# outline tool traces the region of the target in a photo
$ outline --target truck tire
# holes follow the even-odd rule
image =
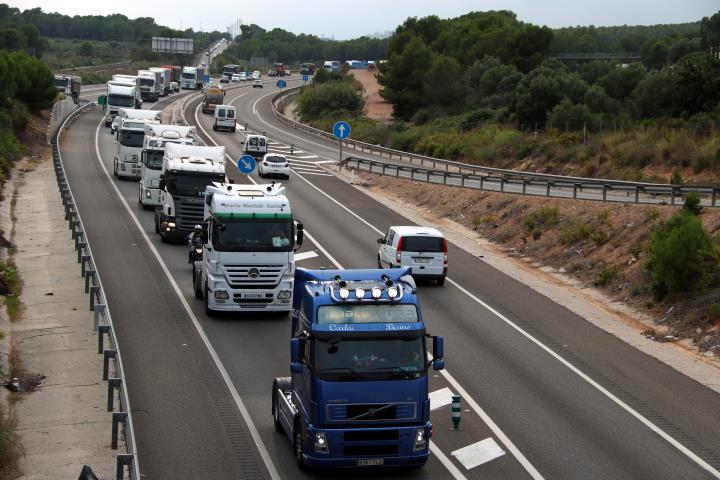
[[[193,267],[193,287],[195,298],[199,300],[203,300],[202,281],[202,275],[197,275],[196,270],[194,265]]]
[[[308,469],[303,457],[302,446],[302,439],[303,435],[302,428],[302,419],[298,416],[295,420],[294,424],[293,433],[293,451],[297,465],[300,470],[305,471]]]
[[[272,411],[273,421],[275,429],[278,433],[283,433],[284,429],[279,419],[279,411],[277,390],[279,389],[283,391],[289,390],[291,385],[289,376],[282,378],[277,378],[273,381],[272,398]]]
[[[157,212],[157,210],[156,209],[155,218],[155,232],[156,234],[160,234],[159,220]]]

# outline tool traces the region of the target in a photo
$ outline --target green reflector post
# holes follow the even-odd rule
[[[106,103],[106,96],[104,95],[100,95],[98,98],[98,105],[105,105]]]
[[[460,395],[452,395],[452,424],[453,422],[452,430],[461,430],[460,426],[461,418],[461,399]]]

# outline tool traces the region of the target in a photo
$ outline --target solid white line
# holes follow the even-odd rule
[[[459,480],[468,480],[465,476],[452,462],[440,449],[433,441],[430,441],[429,446],[430,451],[435,455],[446,468],[450,473],[454,479]]]
[[[561,363],[647,427],[716,478],[720,479],[720,472],[683,445],[610,392],[548,347],[485,302],[480,299],[451,278],[446,276],[447,281],[498,318],[524,336]],[[540,474],[505,435],[457,382],[446,369],[440,371],[451,383],[481,417],[485,417],[492,423],[487,423],[498,437],[535,479],[543,478]],[[301,175],[296,173],[306,183],[380,235],[384,233],[341,203],[313,184]]]
[[[106,168],[99,149],[99,131],[104,122],[103,118],[96,129],[95,140],[95,147],[97,160],[117,196],[135,224],[166,276],[176,294],[213,360],[248,428],[263,461],[272,479],[280,480],[281,478],[244,403],[232,381],[227,371],[198,320],[164,261],[143,228],[137,217],[131,209]]]
[[[294,259],[296,262],[312,258],[318,257],[318,254],[314,251],[307,251],[309,252],[304,252],[298,253],[294,255]]]

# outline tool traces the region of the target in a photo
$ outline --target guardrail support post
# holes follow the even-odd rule
[[[87,246],[87,243],[85,242],[78,242],[77,256],[78,256],[77,262],[79,263],[83,262],[82,261],[83,254],[82,256],[83,249]]]
[[[85,293],[89,293],[90,284],[95,275],[95,270],[90,269],[86,271],[85,282]]]
[[[127,419],[127,412],[113,412],[112,417],[111,445],[111,449],[116,450],[118,447],[119,423],[124,423]]]
[[[85,277],[86,271],[86,264],[89,264],[90,259],[90,255],[82,255],[81,262],[81,277]],[[86,286],[85,293],[88,293],[87,287]]]
[[[125,466],[131,466],[134,458],[134,454],[117,454],[117,461],[116,480],[123,480],[125,476]]]
[[[480,188],[478,189],[483,190],[484,181],[485,177],[483,176],[481,176],[480,179]]]
[[[108,378],[108,390],[107,407],[107,411],[112,413],[114,404],[114,394],[115,390],[121,388],[122,378]]]
[[[110,359],[116,359],[116,350],[112,349],[105,349],[103,352],[104,357],[103,360],[103,380],[108,380],[109,376],[109,367]]]
[[[526,193],[528,182],[529,184],[528,180],[524,179],[523,178],[522,193],[524,196]]]
[[[100,303],[96,304],[93,313],[93,332],[97,332],[99,328],[99,319],[100,315],[104,312],[106,308],[106,304],[98,304]]]
[[[573,199],[577,199],[577,196],[578,184],[574,183],[576,184],[573,184]]]
[[[670,204],[673,205],[675,205],[675,195],[676,197],[675,191],[675,187],[671,187],[671,200]]]
[[[98,340],[98,354],[102,354],[104,350],[104,335],[106,334],[110,335],[111,326],[109,325],[99,325],[98,328],[99,333]]]
[[[608,185],[604,184],[603,186],[602,197],[602,201],[605,202],[606,202],[607,193],[608,189]]]
[[[716,198],[717,188],[713,186],[712,191],[711,202],[711,206],[716,206]]]
[[[99,294],[100,290],[100,286],[91,286],[89,290],[90,298],[89,300],[90,308],[89,310],[92,311],[94,310],[95,300],[95,296]]]

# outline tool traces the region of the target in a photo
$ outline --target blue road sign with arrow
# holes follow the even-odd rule
[[[252,156],[248,155],[243,155],[237,162],[238,169],[241,173],[248,174],[252,173],[256,167],[256,161]]]
[[[204,75],[203,79],[203,83],[207,84],[208,83],[210,82],[210,75]]]
[[[303,74],[302,78],[304,82],[307,82],[309,79],[309,75],[307,74]]]
[[[277,81],[277,87],[280,88],[285,88],[286,86],[286,81],[281,79]]]
[[[340,139],[344,139],[349,137],[351,132],[351,127],[347,122],[343,121],[339,121],[334,124],[333,131],[336,138]]]

